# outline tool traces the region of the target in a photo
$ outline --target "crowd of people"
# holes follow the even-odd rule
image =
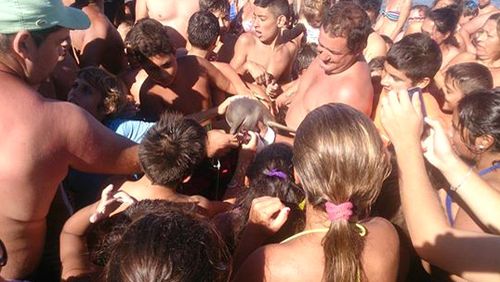
[[[487,0],[436,0],[431,6],[415,5],[409,0],[250,0],[12,0],[0,2],[0,129],[8,134],[0,140],[0,281],[500,281],[500,9]]]

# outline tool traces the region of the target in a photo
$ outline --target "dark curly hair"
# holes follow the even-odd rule
[[[138,62],[143,62],[148,58],[158,55],[164,55],[175,54],[175,49],[171,43],[166,28],[161,23],[153,19],[148,18],[140,20],[134,25],[125,38],[125,45],[127,49],[127,54],[129,55]]]

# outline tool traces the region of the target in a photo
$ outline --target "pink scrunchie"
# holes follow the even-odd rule
[[[353,213],[352,211],[353,205],[351,202],[347,202],[336,205],[335,204],[330,202],[326,202],[325,207],[328,217],[330,221],[345,220],[349,220]]]

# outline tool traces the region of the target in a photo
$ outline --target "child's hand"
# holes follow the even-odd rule
[[[423,140],[422,145],[424,151],[424,155],[427,160],[433,165],[439,169],[442,170],[448,167],[447,163],[457,161],[458,157],[455,153],[451,146],[450,142],[442,126],[439,121],[433,120],[429,118],[425,118],[425,122],[430,126],[430,134]]]
[[[138,201],[123,191],[113,191],[114,186],[111,184],[104,188],[101,194],[101,198],[99,202],[95,212],[90,216],[89,220],[92,224],[106,218],[119,207],[124,203],[132,204]]]

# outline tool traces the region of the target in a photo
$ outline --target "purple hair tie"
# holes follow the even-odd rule
[[[285,180],[289,177],[286,176],[288,175],[283,172],[277,169],[273,169],[269,171],[264,173],[266,175],[271,177],[275,177],[279,178],[283,180]]]

